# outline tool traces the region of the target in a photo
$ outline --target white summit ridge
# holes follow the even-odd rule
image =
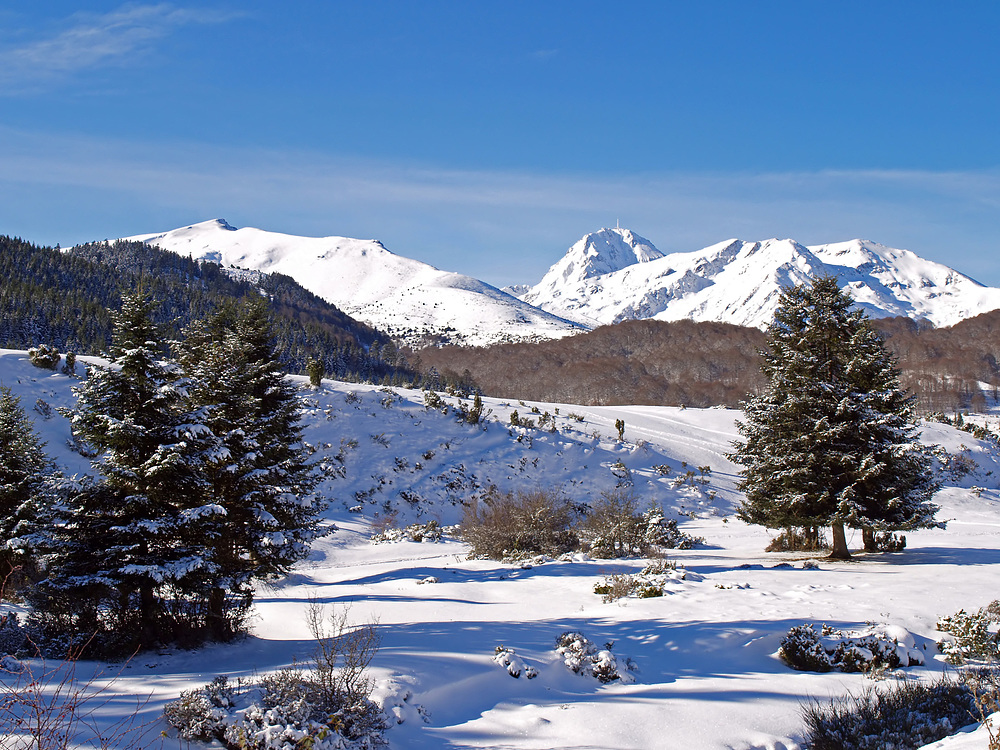
[[[604,230],[581,238],[538,284],[526,291],[520,298],[552,313],[591,327],[634,319],[715,321],[764,328],[771,322],[782,287],[808,282],[819,275],[834,275],[862,309],[872,318],[901,316],[928,321],[936,326],[948,326],[981,313],[1000,308],[1000,289],[988,287],[946,266],[922,259],[910,251],[890,248],[864,239],[806,247],[788,238],[751,242],[731,239],[694,252],[662,254],[648,242],[624,229]],[[616,247],[606,260],[587,251],[613,234],[635,249],[635,261],[627,264],[620,261],[628,255]],[[588,269],[610,268],[606,273],[577,273],[581,254],[589,261]]]
[[[865,239],[806,247],[790,239],[749,242],[732,238],[697,251],[663,254],[648,240],[623,227],[607,228],[584,236],[567,251],[534,286],[511,287],[504,291],[472,277],[444,271],[388,251],[379,241],[337,237],[309,238],[249,228],[236,229],[220,218],[166,232],[128,237],[184,255],[245,269],[283,273],[352,316],[408,344],[449,343],[478,346],[507,342],[560,338],[599,326],[634,319],[714,321],[764,328],[771,322],[782,288],[832,274],[871,318],[903,316],[942,327],[1000,307],[1000,289],[988,287],[942,264],[924,260],[908,250],[893,249]]]
[[[509,341],[553,339],[581,332],[584,328],[530,305],[490,285],[468,276],[439,270],[427,264],[392,253],[376,240],[362,240],[336,236],[311,238],[247,228],[236,229],[220,218],[161,233],[126,237],[195,259],[212,261],[222,265],[289,275],[305,288],[354,317],[406,343],[415,344],[438,341],[472,345],[487,345]]]

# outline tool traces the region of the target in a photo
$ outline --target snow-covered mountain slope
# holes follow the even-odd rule
[[[636,262],[601,274],[560,276],[561,269],[575,268],[583,238],[522,298],[552,313],[590,326],[634,319],[717,321],[764,328],[770,323],[782,288],[826,274],[839,277],[840,283],[872,318],[902,316],[946,326],[1000,307],[1000,289],[986,287],[953,269],[921,258],[909,251],[895,249],[864,240],[806,247],[794,241],[773,239],[759,242],[728,240],[695,252],[653,256],[646,262]],[[618,253],[610,251],[607,265],[614,268]],[[594,270],[602,266],[599,258],[588,257]]]
[[[586,288],[590,280],[623,270],[636,264],[644,263],[663,257],[663,253],[654,247],[651,242],[627,229],[617,227],[613,229],[606,228],[586,235],[574,244],[560,260],[552,266],[539,283],[525,292],[521,298],[533,305],[553,301],[552,307],[559,307],[559,300],[564,289]],[[577,316],[578,320],[585,321],[586,316]]]
[[[289,275],[305,288],[354,317],[408,343],[439,340],[470,345],[486,345],[499,342],[557,338],[581,331],[580,327],[537,308],[472,277],[438,270],[430,265],[392,253],[378,241],[338,237],[308,238],[250,228],[236,229],[223,220],[212,220],[158,234],[140,235],[125,239],[145,242],[176,253],[229,266]]]

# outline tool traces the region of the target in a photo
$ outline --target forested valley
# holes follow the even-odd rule
[[[764,384],[759,367],[758,350],[764,345],[765,335],[758,329],[711,322],[627,321],[573,337],[539,343],[506,344],[482,348],[454,347],[429,348],[407,354],[409,359],[423,371],[436,370],[447,380],[472,381],[486,394],[496,397],[593,405],[655,404],[700,407],[723,405],[736,408],[746,396],[758,393]],[[947,328],[935,328],[903,317],[871,321],[899,362],[902,386],[915,395],[919,412],[975,410],[1000,387],[1000,311],[992,311]]]

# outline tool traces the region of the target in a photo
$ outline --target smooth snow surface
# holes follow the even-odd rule
[[[377,620],[384,640],[373,664],[377,696],[392,720],[386,736],[393,750],[478,748],[543,749],[801,749],[800,703],[861,690],[871,682],[859,674],[794,672],[775,656],[782,636],[794,625],[813,622],[850,630],[878,622],[910,631],[927,664],[898,671],[901,679],[934,679],[947,669],[935,647],[937,617],[983,606],[995,598],[1000,559],[1000,467],[996,448],[946,425],[924,424],[924,439],[977,462],[974,475],[947,479],[937,498],[948,529],[911,533],[904,553],[859,555],[851,562],[830,562],[818,555],[764,553],[770,532],[735,520],[737,468],[724,457],[736,435],[734,410],[651,407],[585,407],[483,400],[491,414],[484,427],[458,423],[452,397],[448,412],[425,409],[422,393],[327,381],[318,392],[300,377],[308,436],[329,475],[320,488],[331,504],[327,518],[337,528],[289,578],[258,592],[252,635],[241,643],[141,654],[124,666],[113,667],[97,713],[102,723],[136,710],[148,725],[143,747],[177,748],[178,739],[160,738],[164,703],[220,674],[248,676],[273,670],[312,654],[304,614],[311,599],[349,609],[351,621]],[[629,478],[642,502],[657,501],[685,532],[705,537],[707,546],[668,554],[690,575],[670,577],[664,597],[603,602],[592,588],[604,575],[642,570],[646,560],[593,560],[583,556],[522,566],[467,558],[468,547],[449,536],[443,543],[370,543],[374,525],[432,520],[449,525],[461,518],[461,504],[492,483],[503,489],[557,488],[574,500],[587,503]],[[70,472],[85,471],[89,464],[67,447],[68,422],[56,413],[46,420],[34,407],[39,399],[54,407],[71,405],[70,377],[33,368],[23,352],[0,351],[0,380],[18,394],[53,456]],[[605,684],[567,670],[555,641],[565,631],[577,631],[602,649],[611,641],[616,658],[635,662],[634,682]],[[537,678],[514,678],[494,656],[501,645],[515,653],[507,662],[537,670]],[[537,420],[548,412],[557,430],[507,427],[510,413]],[[958,750],[986,747],[981,734],[967,734],[936,747]],[[625,443],[617,442],[616,419],[625,420]],[[84,677],[100,666],[87,663],[77,669]]]
[[[193,258],[212,261],[222,265],[288,275],[308,290],[352,316],[411,345],[435,340],[470,345],[485,345],[514,340],[554,339],[582,331],[581,327],[533,307],[492,286],[468,276],[442,271],[431,266],[390,252],[378,241],[337,237],[307,238],[249,228],[236,229],[220,218],[163,233],[125,238],[146,243]]]

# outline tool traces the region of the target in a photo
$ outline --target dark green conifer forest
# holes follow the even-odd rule
[[[389,338],[342,312],[283,275],[229,271],[212,262],[200,262],[136,242],[123,241],[90,243],[65,250],[43,247],[15,238],[0,235],[0,348],[27,349],[40,343],[51,344],[61,351],[96,355],[107,350],[111,342],[112,315],[120,306],[121,296],[141,292],[156,300],[155,323],[165,326],[175,338],[182,328],[215,312],[226,303],[264,296],[268,299],[274,321],[275,344],[279,361],[290,373],[303,373],[310,358],[321,362],[328,377],[408,385],[416,374],[398,354]]]

